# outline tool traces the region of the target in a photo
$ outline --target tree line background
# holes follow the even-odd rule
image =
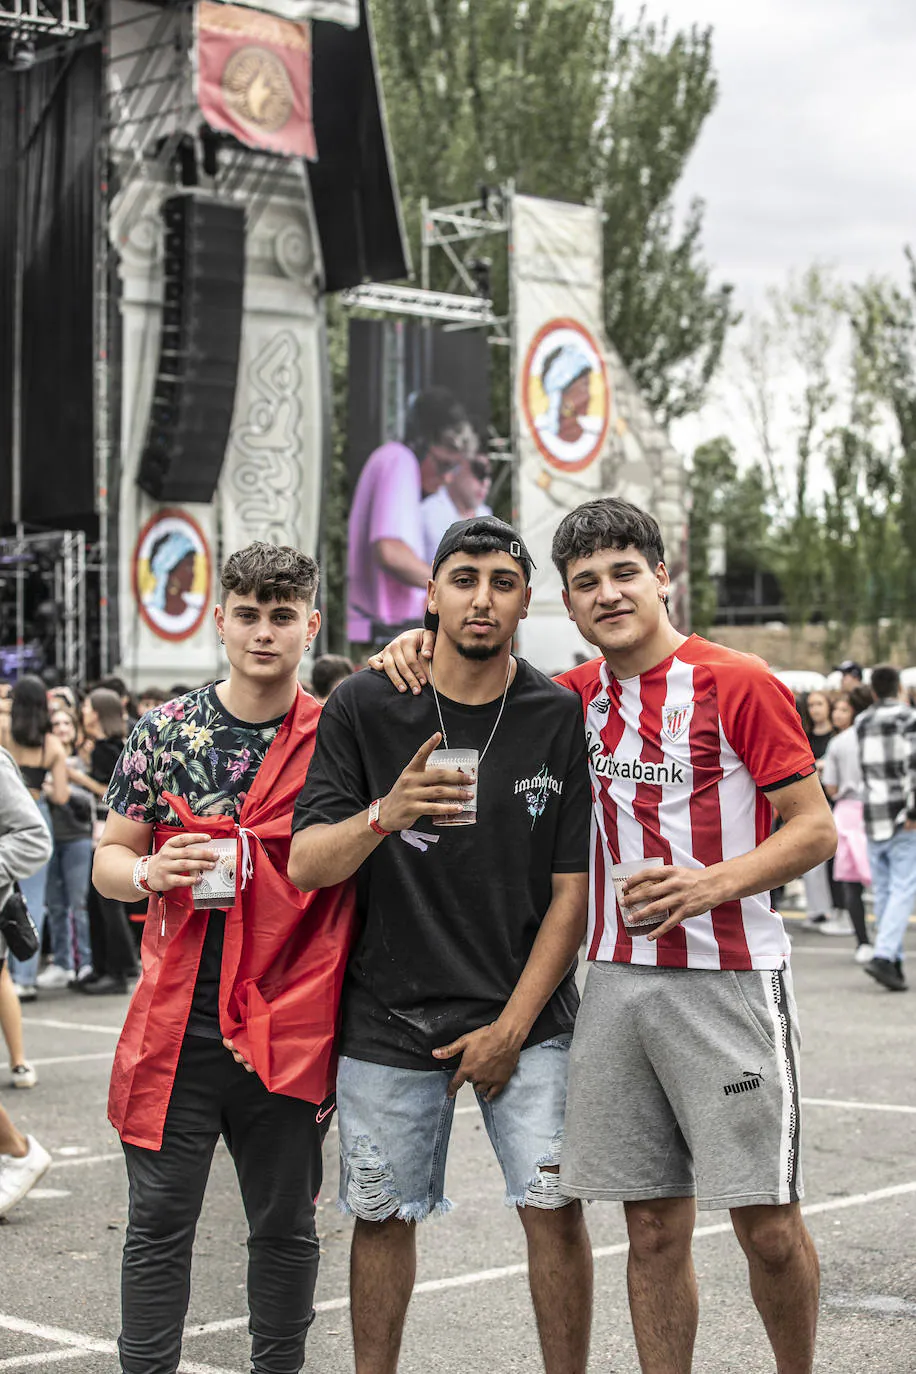
[[[896,648],[916,662],[916,637],[909,610],[916,602],[916,268],[909,258],[909,290],[882,279],[844,287],[817,264],[770,297],[760,316],[739,320],[729,285],[716,284],[702,247],[704,205],[697,199],[680,218],[674,214],[674,194],[717,96],[712,31],[620,17],[612,0],[371,0],[395,166],[414,263],[419,263],[419,209],[423,196],[434,206],[472,199],[480,186],[514,182],[518,192],[596,205],[603,211],[605,327],[657,416],[666,425],[700,410],[724,364],[743,399],[742,438],[726,434],[698,448],[692,459],[691,576],[694,628],[704,633],[735,602],[746,617],[778,608],[797,627],[816,617],[827,625],[827,655],[842,649],[855,625],[867,626],[876,658]],[[334,399],[334,457],[325,510],[325,585],[334,647],[343,648],[348,490],[345,468],[347,388],[346,314],[329,302],[329,338]],[[498,432],[509,433],[508,349],[493,349],[492,417]],[[507,309],[507,261],[493,251],[492,292],[498,313]],[[452,284],[446,261],[433,261],[434,285],[445,290]]]

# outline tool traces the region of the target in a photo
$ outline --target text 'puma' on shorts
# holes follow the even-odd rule
[[[782,971],[715,971],[594,962],[589,969],[572,1045],[561,1188],[571,1196],[587,1199],[631,1201],[696,1195],[701,1209],[792,1203],[802,1197],[798,1065],[800,1042],[790,972]]]

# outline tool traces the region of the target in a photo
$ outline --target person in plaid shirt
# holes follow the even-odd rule
[[[875,700],[855,721],[864,785],[864,816],[872,878],[877,931],[874,956],[864,971],[892,992],[908,989],[903,969],[903,940],[916,897],[916,710],[899,700],[900,673],[891,665],[882,665],[872,670],[871,685]]]

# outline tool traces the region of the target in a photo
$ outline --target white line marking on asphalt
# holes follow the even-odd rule
[[[78,1358],[85,1352],[77,1349],[66,1348],[50,1350],[0,1359],[0,1370],[22,1369],[33,1366],[44,1366]]]
[[[79,1055],[62,1056],[46,1058],[33,1058],[28,1061],[34,1067],[40,1067],[64,1064],[104,1060],[110,1061],[114,1053],[113,1049],[108,1051]]]
[[[500,1267],[455,1275],[415,1284],[413,1294],[439,1292],[527,1274],[527,1264],[519,1263]],[[844,1197],[802,1206],[803,1215],[809,1215],[855,1207],[910,1193],[916,1193],[916,1181]],[[185,1330],[186,1337],[233,1330],[246,1326],[249,1320],[247,1316],[206,1323]],[[629,1247],[628,1241],[612,1245],[593,1248],[593,1258],[598,1259],[627,1254]],[[733,1232],[731,1221],[694,1229],[694,1239]],[[340,1310],[349,1306],[349,1297],[343,1297],[315,1303],[317,1313]]]
[[[37,1187],[30,1190],[28,1195],[30,1199],[44,1200],[65,1198],[71,1196],[71,1191],[52,1188],[41,1188]]]
[[[23,1024],[40,1026],[48,1028],[120,1035],[121,1029],[120,1025],[115,1026],[67,1021],[48,1018],[30,1017],[23,1016]]]
[[[873,1103],[860,1101],[812,1098],[800,1098],[803,1105],[818,1106],[854,1110],[880,1111],[893,1113],[916,1114],[916,1106],[906,1105]]]
[[[51,1166],[53,1170],[81,1165],[93,1165],[123,1159],[123,1155],[120,1151],[98,1155],[54,1160]]]
[[[859,1298],[853,1295],[829,1295],[823,1298],[823,1302],[833,1307],[891,1315],[903,1315],[916,1316],[916,1302],[911,1302],[892,1295],[875,1294]]]
[[[51,1152],[62,1157],[71,1157],[87,1155],[91,1152],[88,1146],[83,1146],[72,1145],[58,1147]]]
[[[46,1340],[56,1345],[70,1347],[67,1351],[58,1350],[26,1355],[9,1357],[0,1361],[0,1369],[12,1369],[49,1361],[58,1362],[87,1353],[117,1354],[116,1342],[91,1337],[61,1328],[45,1326],[8,1315],[0,1314],[0,1328]],[[178,1374],[234,1374],[234,1372],[206,1364],[182,1360]]]

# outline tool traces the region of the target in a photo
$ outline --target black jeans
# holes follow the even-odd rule
[[[849,913],[854,929],[857,945],[867,944],[869,941],[863,897],[863,884],[855,882],[845,882],[841,884],[842,892],[840,906]]]
[[[253,1374],[298,1374],[303,1365],[306,1333],[314,1317],[313,1298],[319,1260],[314,1203],[322,1178],[321,1144],[328,1125],[316,1125],[317,1106],[267,1091],[256,1075],[247,1073],[218,1040],[185,1036],[160,1152],[124,1144],[130,1190],[129,1217],[122,1265],[122,1331],[118,1342],[124,1374],[176,1374],[180,1360],[182,1332],[189,1299],[192,1246],[215,1147],[222,1134],[233,1158],[249,1227],[248,1294]]]
[[[128,979],[137,976],[137,962],[134,943],[124,904],[117,900],[103,897],[90,882],[87,901],[93,966],[94,972],[100,976],[107,974],[117,979]]]

